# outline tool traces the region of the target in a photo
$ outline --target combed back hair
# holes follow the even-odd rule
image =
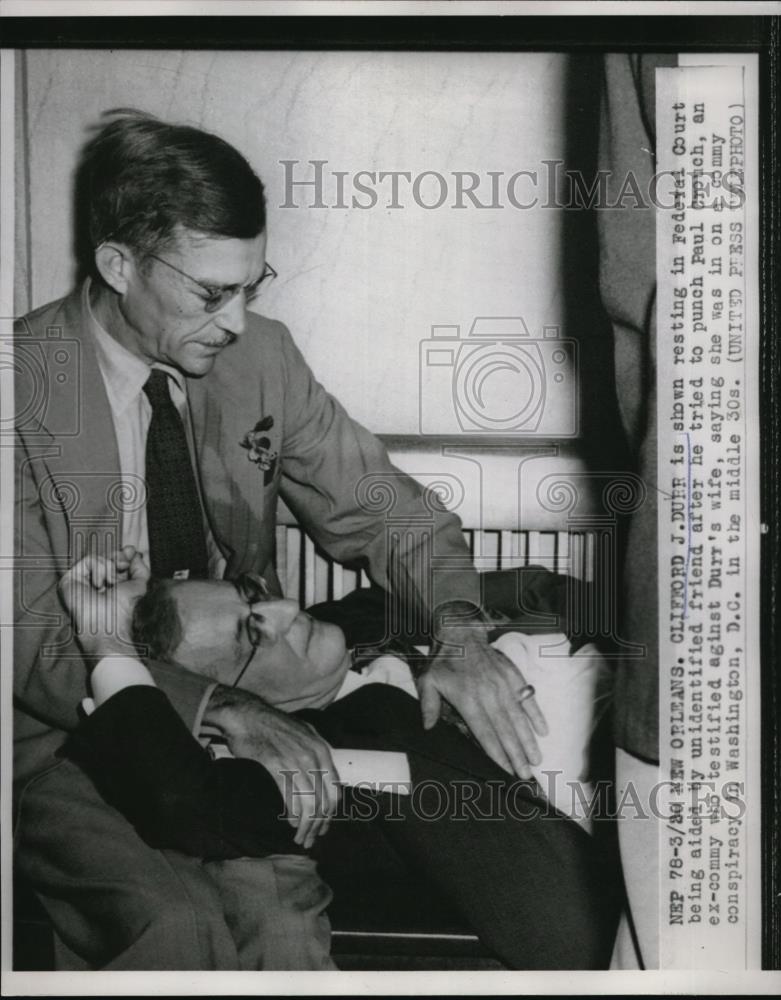
[[[182,640],[183,630],[176,603],[172,593],[172,580],[151,577],[148,581],[145,592],[135,602],[131,622],[131,638],[139,654],[142,658],[168,662],[173,662],[175,652]]]
[[[76,249],[82,271],[95,275],[94,250],[109,238],[123,243],[141,255],[162,250],[174,241],[177,226],[216,238],[254,238],[264,231],[266,222],[263,184],[242,155],[222,138],[192,126],[167,123],[147,113],[133,109],[116,109],[103,113],[97,132],[84,146],[76,175]]]

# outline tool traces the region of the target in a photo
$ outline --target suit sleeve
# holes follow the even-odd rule
[[[308,532],[329,556],[342,563],[361,565],[382,588],[393,591],[407,607],[414,606],[427,616],[443,601],[458,599],[480,603],[480,584],[457,517],[443,508],[436,497],[392,464],[384,446],[373,434],[348,416],[343,407],[318,383],[286,329],[282,338],[285,387],[285,429],[282,447],[282,495]]]
[[[69,740],[67,751],[90,774],[104,797],[124,814],[151,847],[176,849],[208,860],[264,856],[271,853],[303,853],[294,840],[294,830],[283,817],[284,804],[273,777],[257,762],[244,759],[212,760],[185,726],[162,691],[149,686],[131,686],[117,693],[83,720]]]
[[[43,464],[29,453],[18,435],[15,456],[14,643],[14,702],[27,714],[54,728],[70,731],[77,725],[77,705],[87,692],[87,669],[80,649],[75,639],[69,616],[58,595],[59,576],[69,568],[70,553],[58,550],[49,533],[43,502],[56,502],[45,489]],[[194,726],[206,694],[213,685],[211,681],[181,668],[163,664],[149,663],[149,668],[160,688],[166,693],[187,725]]]

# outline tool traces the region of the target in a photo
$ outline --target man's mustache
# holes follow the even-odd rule
[[[205,345],[210,347],[223,348],[232,345],[238,339],[238,335],[232,332],[226,332],[223,337],[216,341],[204,341]]]

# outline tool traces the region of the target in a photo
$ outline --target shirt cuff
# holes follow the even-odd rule
[[[216,682],[209,685],[204,692],[195,716],[192,728],[192,734],[197,738],[201,738],[203,727],[203,720],[210,698],[218,685]]]
[[[92,698],[84,700],[90,702],[84,709],[90,711],[108,701],[113,695],[126,688],[134,686],[146,686],[157,687],[148,669],[136,658],[121,656],[108,656],[101,659],[91,673],[90,682]]]

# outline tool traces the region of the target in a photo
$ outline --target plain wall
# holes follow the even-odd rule
[[[244,153],[267,185],[269,220],[268,259],[281,274],[255,308],[286,323],[320,379],[361,422],[378,432],[415,433],[419,430],[419,346],[434,325],[460,324],[463,336],[475,316],[523,316],[534,338],[547,326],[563,323],[562,212],[549,208],[518,210],[503,196],[501,209],[456,208],[454,170],[479,174],[478,200],[490,202],[490,171],[504,171],[505,178],[519,170],[542,171],[542,160],[561,158],[565,145],[562,113],[565,59],[557,54],[321,52],[223,52],[31,50],[21,54],[17,292],[19,313],[66,293],[73,281],[71,186],[77,151],[103,109],[134,106],[219,133]],[[357,171],[436,171],[446,179],[449,197],[441,208],[425,209],[415,203],[409,185],[400,180],[399,209],[389,208],[390,183],[376,183],[379,204],[372,209],[311,207],[313,188],[293,188],[294,207],[282,207],[286,196],[283,160],[298,160],[295,177],[314,177],[310,160],[325,160],[323,200],[331,205],[338,199],[332,171],[347,171],[345,201],[349,204]],[[439,184],[431,178],[419,188],[421,200],[434,203]],[[518,197],[531,198],[531,187],[520,184]]]

